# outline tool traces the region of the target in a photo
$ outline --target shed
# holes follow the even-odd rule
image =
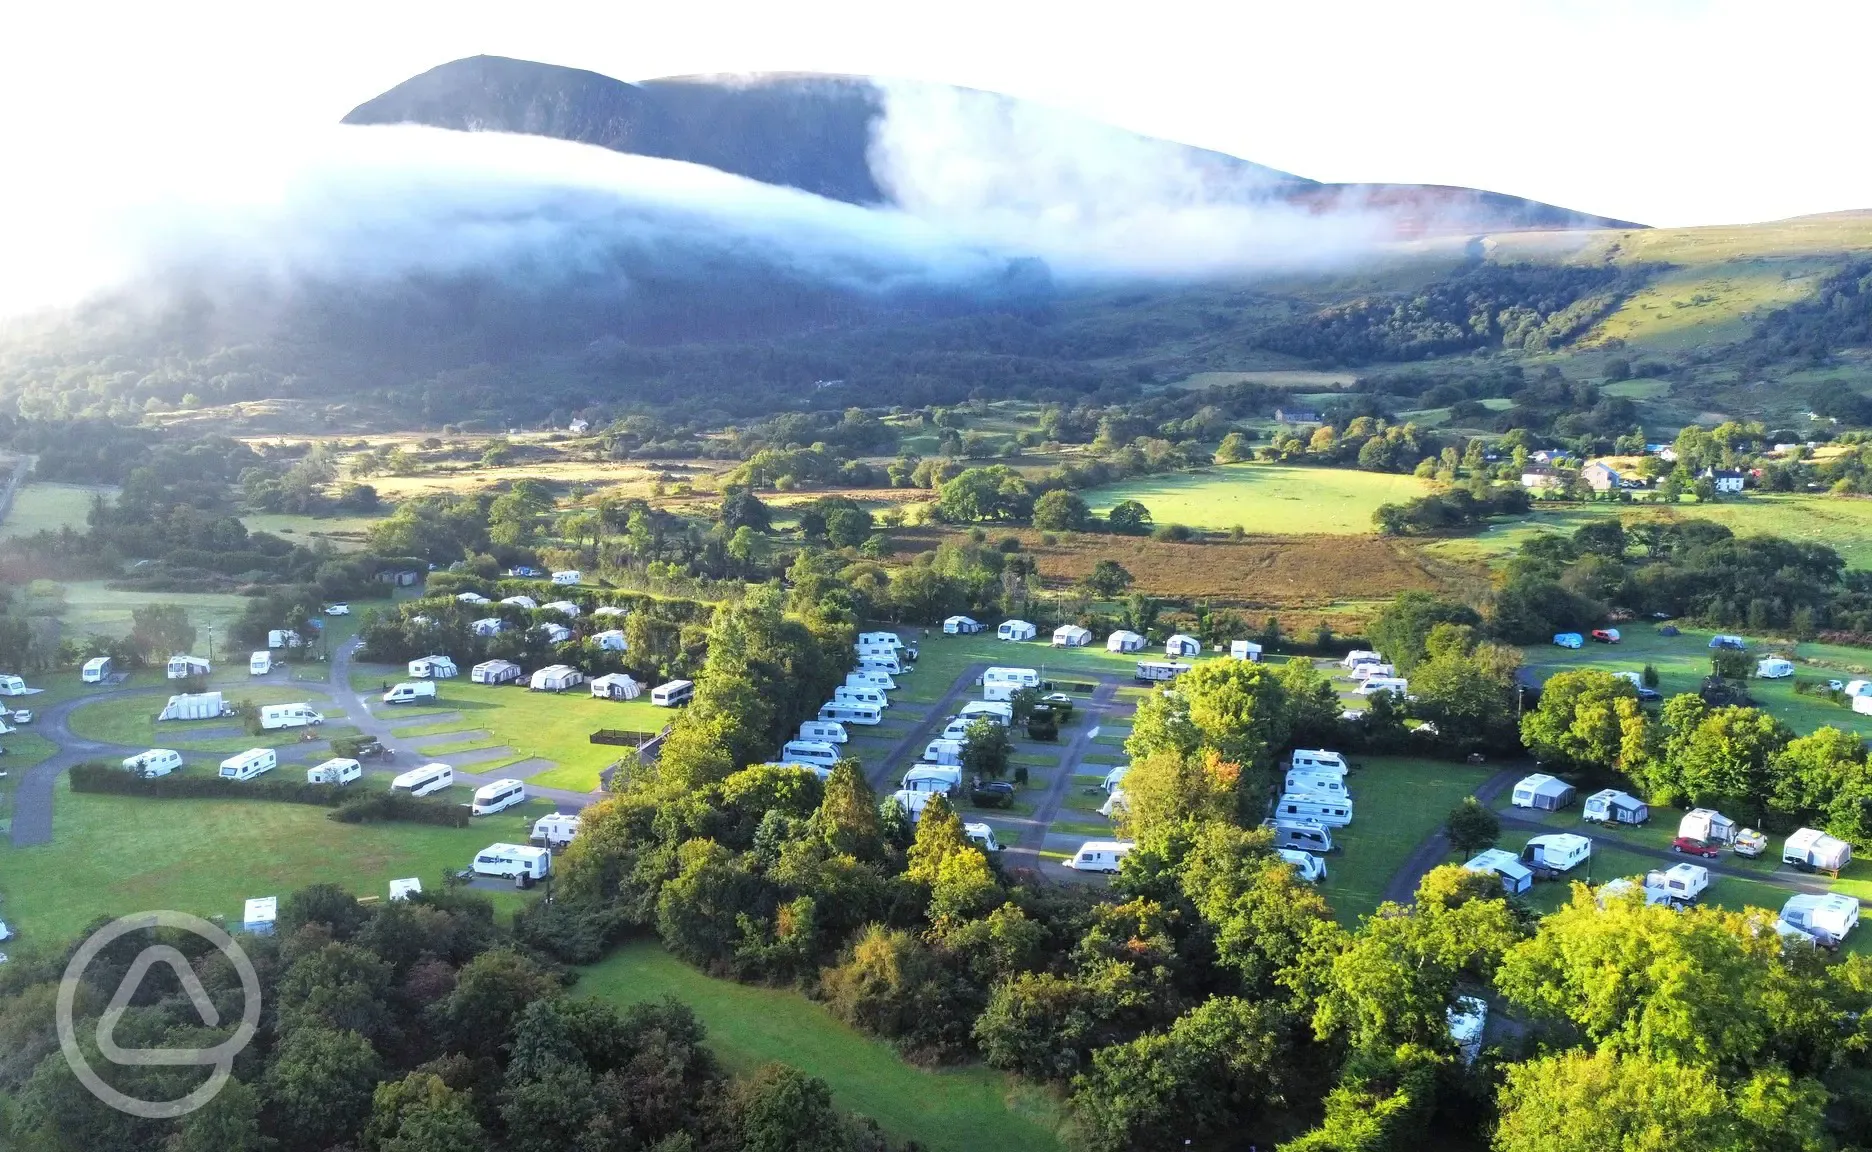
[[[524,670],[517,664],[503,659],[494,659],[475,665],[471,671],[471,682],[479,684],[494,685],[513,682],[522,678]]]
[[[169,659],[166,666],[166,677],[170,680],[187,678],[193,676],[206,676],[211,673],[210,661],[189,655],[177,654]]]
[[[1643,801],[1620,790],[1604,789],[1588,797],[1583,804],[1582,818],[1587,821],[1615,824],[1643,824],[1649,820],[1649,808]]]
[[[577,669],[567,665],[560,664],[546,667],[533,672],[530,682],[531,689],[541,691],[563,691],[571,688],[584,681],[583,673]]]
[[[620,629],[610,629],[593,634],[591,638],[602,651],[626,652],[628,648],[624,632]]]
[[[1166,641],[1165,652],[1168,657],[1190,657],[1199,656],[1202,651],[1202,644],[1197,638],[1184,634],[1174,634]]]
[[[1235,640],[1230,643],[1229,655],[1232,659],[1253,662],[1259,662],[1263,649],[1262,645],[1253,641],[1241,640]]]
[[[563,625],[551,622],[543,622],[535,626],[534,630],[544,636],[548,643],[559,644],[569,641],[572,637],[571,629]]]
[[[1052,644],[1056,647],[1077,647],[1089,645],[1093,637],[1090,629],[1074,624],[1065,624],[1055,630],[1052,637]]]
[[[1574,800],[1575,790],[1571,785],[1549,774],[1537,773],[1522,779],[1515,785],[1512,796],[1512,806],[1542,810],[1557,810],[1567,807]]]
[[[1756,676],[1765,679],[1774,679],[1785,678],[1793,676],[1795,671],[1793,663],[1787,659],[1776,657],[1764,657],[1759,660],[1756,669]]]
[[[470,629],[473,634],[483,637],[491,637],[499,634],[505,629],[505,622],[497,617],[489,617],[475,620],[471,622]]]
[[[524,595],[515,595],[501,599],[500,604],[517,607],[529,611],[539,608],[538,602],[532,597]]]
[[[1469,871],[1491,873],[1500,877],[1508,894],[1524,893],[1532,884],[1532,872],[1512,853],[1502,849],[1489,849],[1478,854],[1465,863],[1464,868]]]
[[[1035,625],[1027,621],[1016,619],[1011,619],[1001,623],[997,629],[997,638],[1006,641],[1026,641],[1034,639],[1037,634],[1037,629]]]
[[[456,677],[459,673],[457,666],[451,657],[443,655],[431,655],[409,661],[407,668],[409,677],[423,679],[443,679]]]
[[[567,600],[559,600],[546,603],[540,607],[542,611],[553,611],[575,619],[581,616],[582,610],[578,604]]]
[[[967,635],[981,632],[984,626],[972,618],[965,615],[954,615],[946,618],[943,623],[943,633],[950,635]]]
[[[278,897],[262,897],[245,900],[242,921],[243,931],[258,935],[269,935],[273,933],[278,913]]]
[[[1128,653],[1142,650],[1146,642],[1143,636],[1135,632],[1127,630],[1119,630],[1112,633],[1107,639],[1106,646],[1108,651],[1122,653]]]
[[[625,673],[611,673],[591,679],[590,683],[592,697],[616,700],[632,700],[638,698],[643,692],[642,685]]]
[[[1715,810],[1699,807],[1688,812],[1681,818],[1677,833],[1678,837],[1702,841],[1708,843],[1731,844],[1736,838],[1738,828],[1735,822]]]

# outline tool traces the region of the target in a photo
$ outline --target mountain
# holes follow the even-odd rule
[[[951,162],[1007,161],[1063,140],[1089,153],[1065,159],[1084,187],[1066,186],[1064,197],[1096,195],[1105,181],[1098,163],[1117,156],[1129,167],[1154,168],[1174,196],[1228,204],[1280,203],[1317,215],[1353,209],[1381,215],[1391,235],[1399,238],[1529,230],[1635,228],[1643,226],[1480,189],[1426,185],[1317,182],[1226,154],[1130,133],[993,93],[935,85],[905,85],[856,76],[785,74],[674,77],[629,84],[594,72],[501,57],[479,56],[450,62],[412,78],[351,110],[343,122],[358,125],[412,123],[461,131],[494,131],[552,137],[639,155],[692,163],[854,204],[920,208],[902,173],[888,170],[907,148],[927,171]],[[935,113],[941,132],[910,118]]]

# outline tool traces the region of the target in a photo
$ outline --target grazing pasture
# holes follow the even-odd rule
[[[1095,512],[1102,514],[1121,501],[1134,500],[1146,505],[1157,524],[1179,523],[1212,530],[1226,530],[1236,526],[1257,535],[1359,535],[1373,532],[1372,514],[1379,505],[1409,500],[1432,491],[1431,483],[1410,476],[1345,469],[1266,464],[1235,464],[1134,480],[1084,492],[1084,497]]]

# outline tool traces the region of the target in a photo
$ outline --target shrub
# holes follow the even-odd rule
[[[339,788],[333,785],[311,784],[285,779],[241,781],[188,773],[146,778],[105,763],[85,762],[70,769],[71,789],[78,792],[145,796],[159,798],[200,798],[264,800],[332,807],[340,802]]]
[[[470,810],[466,805],[418,798],[404,792],[385,791],[358,793],[345,797],[329,818],[344,823],[375,823],[396,821],[429,824],[447,827],[467,827],[470,822]]]

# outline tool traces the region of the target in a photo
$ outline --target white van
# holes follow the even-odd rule
[[[895,690],[897,686],[894,679],[889,673],[873,670],[857,669],[847,674],[846,685],[853,687],[871,687],[886,691]]]
[[[425,796],[451,787],[454,783],[452,767],[444,763],[434,762],[396,776],[391,783],[392,791],[406,791],[415,796]]]
[[[1333,773],[1324,773],[1295,769],[1286,773],[1284,791],[1288,794],[1308,794],[1350,800],[1350,794],[1341,775]]]
[[[901,785],[902,790],[925,792],[939,791],[952,795],[960,791],[962,784],[962,771],[957,767],[920,765],[910,769],[902,778]]]
[[[435,699],[437,695],[437,686],[433,680],[399,682],[381,695],[381,701],[386,704],[409,703],[424,699]]]
[[[1328,877],[1326,862],[1316,856],[1298,849],[1285,848],[1276,850],[1283,861],[1293,866],[1301,879],[1313,883],[1323,883]]]
[[[833,700],[823,705],[818,713],[818,720],[869,726],[880,724],[882,717],[882,709],[876,706],[847,701]]]
[[[960,759],[964,746],[964,741],[948,738],[939,738],[928,742],[922,756],[924,761],[940,765],[951,766],[960,764]]]
[[[277,767],[277,753],[271,748],[255,748],[232,756],[220,762],[219,777],[241,781],[251,780]]]
[[[180,769],[184,764],[181,755],[177,750],[153,748],[122,760],[122,768],[145,778],[165,776]]]
[[[804,741],[811,741],[835,744],[842,744],[848,742],[849,734],[841,723],[835,721],[809,720],[801,723],[797,739]]]
[[[651,700],[653,705],[664,707],[676,707],[686,704],[692,699],[694,692],[693,682],[686,680],[675,680],[656,687],[652,689]]]
[[[308,784],[322,784],[345,785],[362,778],[362,769],[359,760],[347,758],[333,758],[308,769],[306,779]]]
[[[259,676],[270,674],[272,659],[270,653],[265,651],[257,651],[250,656],[250,675]]]
[[[523,877],[536,880],[545,878],[551,872],[551,853],[544,848],[495,842],[476,854],[472,868],[477,875],[488,876]]]
[[[1123,858],[1135,848],[1135,843],[1130,841],[1088,841],[1083,843],[1073,857],[1064,862],[1064,866],[1079,871],[1117,873]]]
[[[803,740],[794,740],[787,743],[781,751],[780,760],[784,762],[819,766],[830,768],[836,764],[840,758],[839,749],[834,745],[826,742]]]
[[[958,713],[959,719],[970,720],[981,718],[991,719],[1005,727],[1012,723],[1013,710],[1011,703],[996,701],[972,701],[964,706]]]
[[[1263,827],[1269,828],[1273,833],[1275,849],[1298,849],[1316,853],[1328,853],[1332,851],[1333,844],[1329,830],[1322,824],[1310,821],[1283,820],[1264,821]]]
[[[1310,821],[1329,827],[1341,827],[1351,824],[1353,817],[1353,806],[1350,797],[1328,797],[1303,793],[1291,793],[1282,796],[1276,804],[1275,815],[1277,820]]]
[[[512,779],[503,779],[486,784],[475,791],[471,805],[471,816],[489,815],[526,801],[527,795],[524,782]]]
[[[315,726],[323,723],[323,715],[310,707],[306,702],[263,706],[260,710],[261,729],[269,731],[286,728]]]
[[[857,669],[865,671],[879,671],[894,677],[904,674],[905,669],[893,655],[860,655],[857,662]]]
[[[531,832],[531,839],[543,843],[549,850],[562,848],[570,844],[577,834],[581,819],[580,814],[555,812],[542,817],[535,822]]]
[[[873,687],[854,687],[848,685],[836,687],[833,697],[835,701],[868,704],[882,709],[888,707],[889,701],[883,690]]]
[[[1307,770],[1316,773],[1334,773],[1343,776],[1350,770],[1342,753],[1321,749],[1295,749],[1290,755],[1290,770]]]

